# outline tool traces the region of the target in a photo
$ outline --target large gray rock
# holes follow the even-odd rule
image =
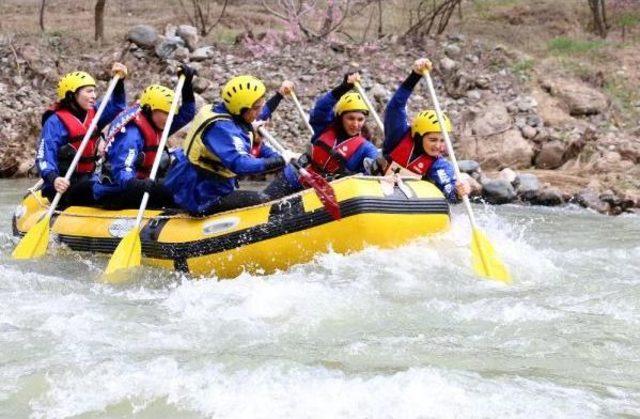
[[[604,94],[597,90],[580,81],[561,78],[543,81],[543,86],[553,95],[565,103],[569,110],[570,114],[575,116],[596,114],[601,113],[608,107],[608,99]]]
[[[545,188],[536,195],[531,198],[530,202],[535,205],[551,206],[555,206],[560,205],[564,203],[562,192],[556,188]]]
[[[195,27],[188,25],[179,25],[176,31],[177,36],[183,39],[190,51],[194,51],[197,47],[198,42],[199,38],[197,29]]]
[[[445,47],[445,54],[449,57],[454,59],[460,56],[461,52],[461,48],[458,45],[454,44],[450,44]]]
[[[565,146],[563,142],[558,140],[554,140],[544,143],[541,150],[535,158],[535,166],[540,169],[555,169],[561,166],[563,162],[563,157],[565,149]]]
[[[537,196],[540,189],[540,184],[538,178],[533,174],[527,173],[517,174],[514,184],[516,185],[516,193],[519,198],[525,201],[530,201],[536,196]]]
[[[213,57],[215,53],[215,50],[213,46],[206,46],[198,48],[192,52],[190,56],[190,60],[195,62],[204,61],[208,59]]]
[[[473,174],[475,172],[479,172],[480,170],[480,164],[477,162],[473,160],[460,160],[462,161],[458,161],[458,166],[461,172],[469,174]]]
[[[439,63],[441,71],[446,74],[452,73],[459,66],[457,62],[447,57],[442,58]]]
[[[489,180],[482,183],[483,188],[482,197],[488,202],[492,204],[503,204],[512,202],[516,197],[516,193],[513,187],[509,182],[502,180]]]
[[[158,57],[162,59],[166,59],[170,58],[175,50],[180,47],[184,47],[185,45],[184,41],[179,37],[167,37],[162,40],[157,44],[155,48],[155,52]]]
[[[600,194],[592,189],[585,189],[576,194],[576,201],[582,206],[586,208],[592,209],[601,213],[608,213],[610,209],[610,204],[607,202],[603,202],[600,198]]]
[[[153,48],[158,41],[158,33],[152,26],[148,25],[137,25],[129,30],[126,36],[126,40],[131,42],[140,47],[147,48]]]

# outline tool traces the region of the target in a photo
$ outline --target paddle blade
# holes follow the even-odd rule
[[[50,233],[50,216],[47,215],[30,228],[26,235],[23,237],[14,250],[12,254],[13,259],[18,259],[22,260],[42,257],[46,252],[48,245]]]
[[[326,179],[317,173],[305,170],[300,170],[300,174],[302,178],[302,183],[313,188],[324,207],[334,220],[337,220],[341,218],[340,210],[333,187],[328,183]]]
[[[126,236],[120,241],[111,258],[105,271],[105,281],[111,283],[121,282],[125,279],[126,275],[112,275],[118,271],[125,270],[140,266],[141,262],[141,242],[139,234],[141,230],[137,227],[128,232]]]
[[[472,233],[472,242],[471,247],[473,259],[473,264],[475,272],[480,276],[506,283],[511,283],[511,277],[506,267],[496,256],[493,247],[484,233],[475,227]]]

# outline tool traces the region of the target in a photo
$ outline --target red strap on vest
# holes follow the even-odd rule
[[[78,150],[81,143],[96,113],[94,109],[90,108],[86,113],[84,121],[80,121],[72,112],[67,109],[61,108],[57,105],[55,105],[46,112],[54,112],[64,125],[69,134],[67,141],[74,149]],[[82,174],[87,173],[91,173],[95,170],[97,157],[97,145],[99,138],[99,133],[97,130],[89,140],[82,154],[75,171]]]
[[[142,134],[143,138],[143,146],[144,158],[141,164],[137,168],[136,176],[140,179],[145,179],[149,177],[153,163],[156,157],[160,138],[160,132],[148,120],[144,115],[138,114],[133,120],[136,125]]]
[[[362,136],[355,136],[337,144],[337,132],[333,126],[326,130],[318,137],[311,150],[311,161],[316,170],[331,174],[345,168],[345,164],[354,154],[367,140]],[[335,155],[332,155],[329,150],[333,150]]]
[[[408,131],[395,148],[391,152],[389,155],[390,160],[395,162],[413,172],[423,176],[427,174],[435,159],[425,153],[423,153],[413,160],[409,161],[413,153],[415,145],[410,131]]]
[[[261,143],[258,143],[254,142],[250,150],[250,154],[254,157],[258,158],[260,156],[261,152]]]

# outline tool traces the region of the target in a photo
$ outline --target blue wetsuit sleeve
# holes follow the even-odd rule
[[[257,119],[260,120],[268,120],[276,110],[280,103],[283,97],[279,92],[276,92],[266,103]]]
[[[409,129],[408,118],[406,108],[407,103],[412,91],[402,84],[392,97],[387,105],[384,118],[385,138],[383,145],[383,152],[386,154],[390,153],[397,145],[401,139]]]
[[[364,159],[367,158],[375,159],[379,154],[378,149],[370,141],[366,141],[357,151],[351,158],[347,163],[347,167],[351,172],[365,173],[364,163]]]
[[[454,203],[458,201],[456,189],[456,178],[454,169],[451,163],[443,157],[438,157],[434,162],[426,176],[427,180],[433,182],[443,193],[445,197],[450,203]]]
[[[58,165],[58,152],[62,146],[67,144],[68,132],[56,114],[49,117],[45,122],[43,126],[40,142],[36,158],[37,166],[41,177],[48,183],[53,183],[56,177],[60,176]]]
[[[126,108],[126,96],[123,79],[119,79],[109,100],[97,124],[97,130],[100,131],[107,125],[121,112]],[[105,98],[103,98],[95,104],[94,107],[97,111],[101,101]]]
[[[248,142],[236,135],[232,135],[231,122],[220,121],[207,129],[203,135],[205,146],[216,155],[219,157],[223,165],[238,175],[247,175],[261,173],[266,171],[265,158],[255,158],[249,154],[249,146]]]
[[[170,136],[185,126],[193,119],[195,115],[196,109],[195,101],[189,101],[187,102],[183,102],[179,110],[177,115],[173,119],[169,133]]]
[[[112,182],[119,186],[120,190],[124,190],[128,182],[136,176],[136,164],[138,156],[142,149],[142,136],[138,128],[133,124],[129,124],[125,132],[117,134],[109,150],[107,157],[111,167],[111,172]]]
[[[333,109],[338,100],[331,91],[326,93],[318,99],[317,99],[311,112],[309,121],[315,133],[312,138],[312,142],[332,123],[335,117]]]
[[[276,151],[269,146],[263,142],[261,145],[260,150],[260,156],[258,157],[264,158],[268,158],[280,155]]]

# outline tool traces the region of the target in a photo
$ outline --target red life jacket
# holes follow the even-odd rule
[[[77,151],[96,113],[92,107],[87,112],[84,121],[80,121],[70,110],[61,107],[56,103],[44,113],[43,122],[52,114],[56,114],[65,127],[69,134],[67,140],[69,144]],[[100,136],[99,130],[95,129],[93,136],[89,139],[74,172],[81,174],[93,173],[96,167],[97,155],[98,147],[97,147]]]
[[[349,138],[338,144],[337,139],[337,133],[335,127],[330,127],[319,136],[314,143],[311,150],[311,166],[316,172],[331,174],[346,170],[346,163],[363,144],[367,141],[364,137],[360,135]]]
[[[155,127],[143,114],[138,114],[133,120],[136,125],[142,134],[143,138],[143,153],[144,157],[141,162],[137,167],[136,177],[139,179],[145,179],[149,177],[153,164],[155,160],[160,140],[160,136],[161,132],[155,128]]]
[[[410,160],[414,150],[415,145],[410,131],[408,131],[395,148],[388,154],[388,160],[393,161],[407,169],[422,176],[426,175],[436,159],[425,153],[420,154],[418,157],[411,161]]]

